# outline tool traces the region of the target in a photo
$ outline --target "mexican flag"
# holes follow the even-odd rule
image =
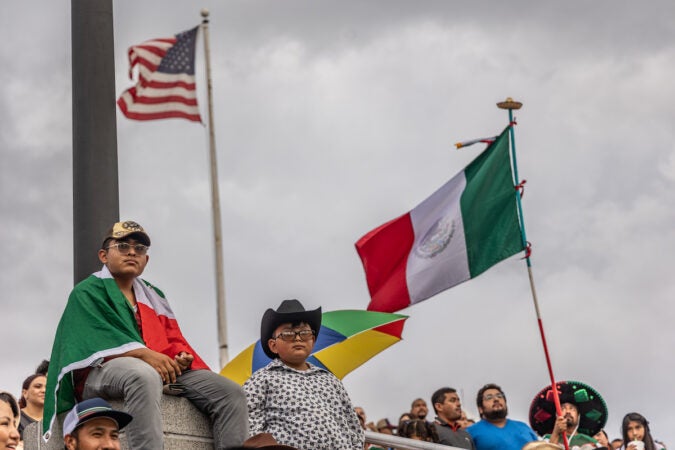
[[[120,290],[106,266],[102,270],[93,274],[75,286],[69,297],[66,307],[58,325],[52,349],[46,387],[43,423],[44,440],[49,440],[56,415],[69,410],[76,404],[73,371],[94,367],[102,363],[105,359],[121,355],[131,350],[146,347],[172,357],[184,350],[194,356],[191,369],[209,369],[184,338],[169,304],[161,291],[146,281],[138,278],[134,280],[134,292],[136,296],[138,312],[142,325],[142,333],[139,329],[133,309]]]
[[[371,298],[368,310],[394,312],[429,298],[440,292],[479,275],[497,263],[524,250],[517,211],[517,201],[510,161],[507,127],[496,140],[464,169],[411,211],[371,231],[358,240],[355,247],[362,261]]]

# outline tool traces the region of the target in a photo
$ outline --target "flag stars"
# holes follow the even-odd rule
[[[162,60],[157,70],[166,73],[183,73],[194,74],[194,52],[197,29],[198,28],[176,35],[176,44],[170,48]]]

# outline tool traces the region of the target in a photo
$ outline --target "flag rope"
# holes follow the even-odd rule
[[[523,258],[520,259],[526,259],[530,257],[532,253],[532,246],[530,242],[528,241],[526,244],[525,250],[525,254]]]
[[[521,200],[524,194],[524,185],[526,184],[527,180],[522,180],[519,184],[515,186],[515,189],[519,192],[520,196]]]

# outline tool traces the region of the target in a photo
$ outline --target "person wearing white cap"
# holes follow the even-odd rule
[[[91,398],[75,405],[65,417],[63,426],[64,442],[66,450],[120,450],[119,431],[132,421],[132,416],[122,411],[114,410],[109,403],[100,398]]]

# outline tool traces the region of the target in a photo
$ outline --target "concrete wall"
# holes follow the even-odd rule
[[[164,395],[161,403],[163,426],[165,441],[165,450],[214,450],[211,427],[208,418],[193,406],[188,400],[179,397]],[[62,433],[62,423],[66,413],[63,413],[58,417],[53,430],[52,438],[45,444],[41,437],[42,422],[29,425],[24,432],[24,450],[62,450],[64,447]],[[122,450],[129,450],[124,432],[121,432],[121,439]],[[111,401],[113,408],[123,410],[123,405],[121,401]]]

